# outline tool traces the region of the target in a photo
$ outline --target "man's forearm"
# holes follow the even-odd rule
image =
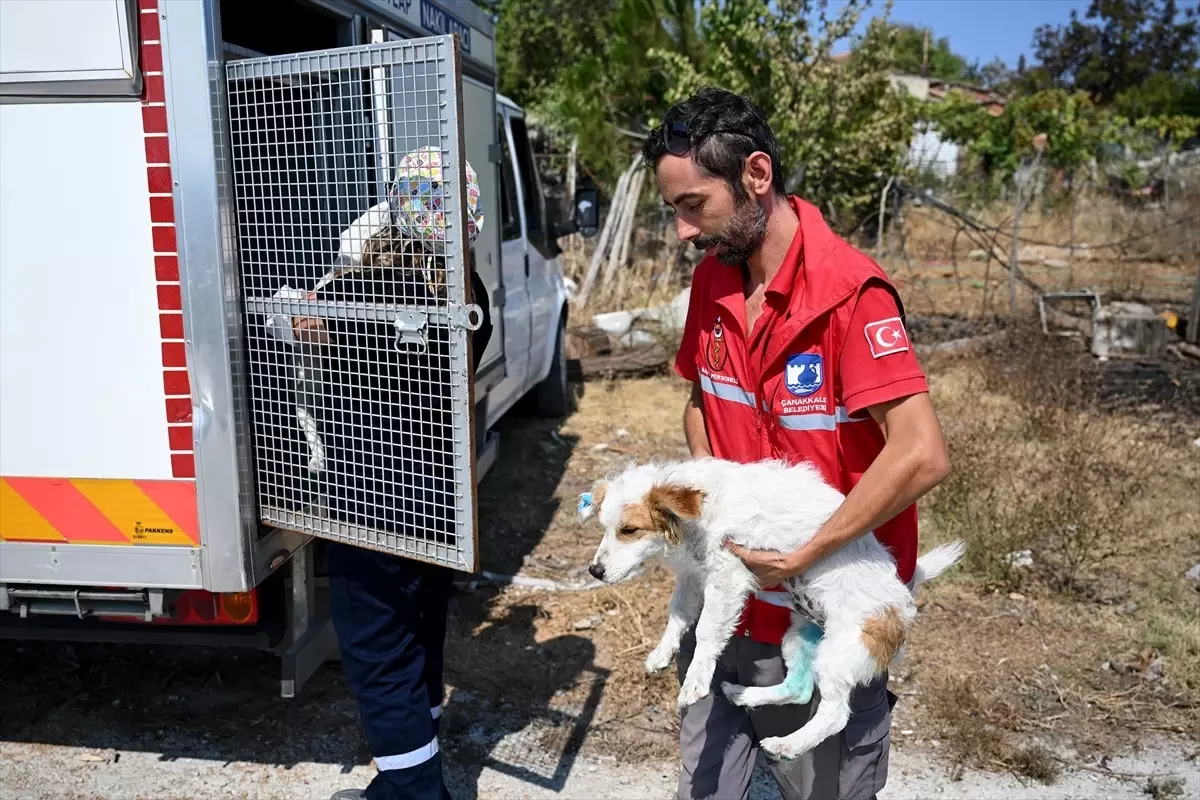
[[[698,384],[693,384],[692,393],[685,407],[683,422],[685,437],[690,452],[693,457],[706,457],[712,455],[706,429],[701,396],[701,390]]]
[[[811,565],[858,537],[890,520],[930,490],[941,478],[937,470],[929,470],[925,454],[918,452],[904,452],[898,447],[884,447],[842,504],[808,543],[787,557],[787,572],[798,576]]]
[[[876,529],[923,496],[946,477],[949,467],[944,440],[927,393],[870,408],[870,412],[881,426],[885,437],[884,447],[841,505],[808,544],[786,557],[786,571],[791,575],[799,575],[815,562],[868,531]]]

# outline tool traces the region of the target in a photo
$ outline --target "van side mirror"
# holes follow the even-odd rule
[[[586,239],[597,234],[599,227],[599,190],[593,187],[581,187],[576,190],[574,201],[574,217],[573,221],[577,227],[577,231]]]
[[[599,193],[597,189],[589,187],[578,188],[575,195],[571,219],[561,221],[557,220],[557,206],[549,197],[546,202],[548,223],[552,238],[556,239],[578,233],[586,238],[593,236],[598,232],[599,224]]]

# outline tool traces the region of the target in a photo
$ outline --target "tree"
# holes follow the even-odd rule
[[[784,174],[795,178],[791,184],[826,211],[832,224],[849,228],[876,202],[881,177],[898,169],[912,137],[917,102],[891,84],[889,70],[897,32],[885,17],[874,20],[847,62],[832,59],[834,43],[849,38],[869,0],[851,0],[829,19],[826,0],[601,0],[590,5],[563,0],[494,0],[498,5],[497,43],[503,90],[525,105],[539,126],[576,139],[581,165],[607,186],[628,166],[642,136],[671,105],[704,85],[716,85],[748,95],[765,109],[781,143]]]
[[[661,48],[650,53],[667,81],[666,104],[682,100],[707,84],[744,94],[764,109],[779,141],[784,173],[794,179],[795,190],[820,207],[837,229],[848,230],[877,204],[881,175],[894,174],[907,151],[916,117],[916,102],[891,84],[889,74],[896,32],[885,18],[873,20],[849,59],[839,63],[832,58],[834,44],[850,35],[868,2],[849,0],[831,20],[826,15],[826,3],[818,4],[820,26],[809,25],[814,3],[806,0],[701,0],[700,31],[707,48],[702,62],[676,50]]]
[[[977,60],[970,65],[963,77],[963,81],[991,90],[1002,91],[1012,79],[1012,74],[1004,61],[997,57],[984,66]]]
[[[1154,73],[1142,85],[1119,93],[1114,99],[1114,108],[1124,116],[1135,119],[1150,116],[1177,114],[1200,118],[1200,70],[1193,70],[1180,76],[1167,73]]]
[[[1025,89],[1053,87],[1086,92],[1097,103],[1108,105],[1123,96],[1130,100],[1150,80],[1156,81],[1154,108],[1144,101],[1142,111],[1155,114],[1181,113],[1179,101],[1197,86],[1196,70],[1200,56],[1200,18],[1195,7],[1181,13],[1175,0],[1092,0],[1082,21],[1074,10],[1066,26],[1040,26],[1034,33],[1034,45],[1039,63],[1036,69],[1027,72],[1024,82]]]
[[[691,0],[597,0],[587,3],[570,0],[492,0],[498,4],[497,59],[502,91],[526,107],[539,126],[578,141],[578,156],[583,166],[606,185],[629,165],[630,139],[626,132],[641,133],[651,110],[661,103],[665,82],[646,55],[651,49],[662,48],[687,54],[687,58],[703,62],[705,46],[697,25],[696,10]]]
[[[524,105],[534,102],[543,88],[557,82],[562,71],[570,65],[599,54],[609,27],[614,3],[601,1],[580,3],[569,0],[491,0],[497,20],[495,34],[497,49],[496,59],[501,91],[518,103]]]
[[[928,29],[905,23],[890,24],[894,38],[891,66],[897,70],[912,74],[921,74],[926,54],[926,37],[929,36],[928,49],[928,68],[927,73],[929,77],[952,81],[966,79],[969,69],[966,59],[952,51],[948,37],[942,37],[935,40]]]
[[[1166,140],[1173,148],[1200,125],[1200,119],[1181,115],[1145,116],[1132,120],[1094,102],[1085,92],[1060,89],[1049,89],[1011,98],[1000,115],[993,116],[977,103],[955,91],[940,103],[926,103],[922,111],[922,123],[936,128],[943,139],[957,143],[988,167],[991,173],[1006,179],[1016,172],[1024,159],[1032,156],[1034,136],[1044,133],[1048,139],[1042,160],[1047,166],[1071,173],[1091,163],[1105,161],[1105,145],[1128,145],[1136,152],[1148,154],[1156,142]]]

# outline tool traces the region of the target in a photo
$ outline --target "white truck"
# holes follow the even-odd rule
[[[596,232],[595,190],[580,190],[568,221],[541,193],[523,111],[496,91],[493,25],[482,9],[461,0],[281,0],[270,5],[231,0],[5,0],[0,3],[0,638],[243,645],[274,650],[282,658],[281,694],[289,697],[337,645],[320,603],[314,570],[322,542],[333,539],[471,572],[479,569],[476,484],[496,458],[495,422],[524,397],[550,416],[565,413],[568,397],[564,344],[567,304],[557,241],[563,234]],[[444,211],[428,218],[432,248],[414,248],[393,226],[400,166],[412,152],[435,152],[441,172],[420,178]],[[393,288],[355,297],[322,293],[334,276],[353,273]],[[467,235],[467,164],[474,169],[485,223],[471,246]],[[486,291],[492,335],[484,353],[473,354],[471,335],[485,315],[471,285]],[[299,319],[333,332],[323,346],[295,338]]]

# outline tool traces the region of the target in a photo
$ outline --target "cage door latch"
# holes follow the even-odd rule
[[[417,311],[404,311],[398,313],[394,321],[394,326],[396,333],[395,346],[398,351],[414,346],[423,354],[428,348],[427,314]]]
[[[463,328],[472,332],[477,330],[481,327],[483,320],[483,312],[480,306],[474,303],[463,305],[451,303],[449,310],[450,323],[457,327]]]

